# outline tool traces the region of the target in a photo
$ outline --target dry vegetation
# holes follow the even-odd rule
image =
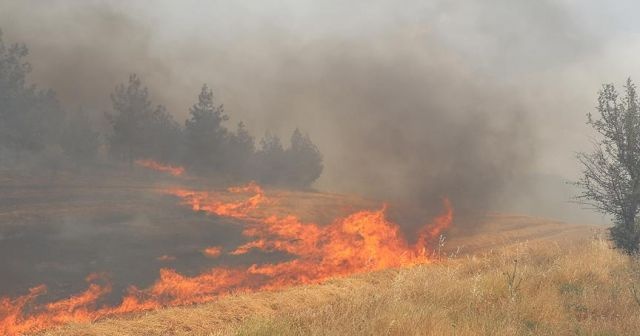
[[[640,327],[640,299],[634,289],[640,287],[640,262],[626,257],[611,249],[609,243],[600,237],[563,244],[552,242],[523,243],[468,257],[448,258],[436,264],[360,275],[350,278],[333,280],[320,285],[296,287],[276,292],[232,295],[210,304],[193,307],[173,308],[123,319],[104,320],[91,324],[78,324],[47,332],[46,336],[69,335],[575,335],[636,335]]]

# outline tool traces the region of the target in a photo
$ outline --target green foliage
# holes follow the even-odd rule
[[[291,136],[290,145],[286,150],[278,137],[268,132],[261,141],[261,148],[257,153],[257,160],[259,169],[257,173],[258,180],[263,183],[284,185],[301,188],[310,186],[321,174],[323,169],[322,156],[316,145],[311,140],[308,135],[304,135],[296,128]]]
[[[132,165],[135,159],[153,159],[161,162],[183,164],[195,173],[237,181],[258,180],[264,183],[301,187],[308,187],[319,177],[323,169],[321,153],[308,136],[297,129],[293,132],[290,146],[286,149],[277,136],[268,134],[262,139],[260,149],[256,149],[255,140],[241,121],[235,131],[228,130],[224,124],[229,118],[225,113],[223,106],[216,103],[211,89],[204,85],[199,93],[197,102],[191,107],[183,128],[176,122],[163,105],[153,105],[148,89],[137,75],[132,74],[125,83],[117,85],[111,95],[112,111],[104,114],[111,127],[105,138],[111,155]],[[5,45],[0,32],[0,154],[10,153],[15,154],[14,162],[21,162],[22,154],[36,155],[53,170],[58,170],[70,161],[77,164],[84,164],[96,159],[102,144],[100,135],[83,109],[74,113],[67,113],[58,101],[55,93],[50,90],[40,90],[36,86],[27,84],[27,77],[32,67],[26,60],[28,48],[21,44]]]
[[[215,173],[219,173],[223,165],[223,151],[228,135],[227,129],[223,126],[223,122],[229,119],[225,114],[223,106],[215,104],[212,90],[207,87],[208,86],[204,84],[198,97],[198,102],[190,108],[190,117],[185,123],[185,133],[187,153],[187,162],[191,168],[195,169],[201,172]]]
[[[246,128],[243,122],[239,122],[235,133],[229,133],[229,137],[225,154],[225,161],[224,168],[233,179],[242,180],[248,177],[253,177],[253,167],[255,163],[255,154],[256,150],[255,145],[255,139]]]
[[[49,164],[65,162],[65,157],[75,159],[81,158],[85,160],[94,158],[100,141],[89,123],[84,112],[73,114],[67,114],[58,102],[55,92],[48,90],[42,90],[33,85],[27,85],[27,77],[31,69],[30,65],[25,59],[28,55],[28,48],[22,44],[5,45],[0,32],[0,150],[14,153],[16,159],[20,159],[25,154],[42,156],[44,162]]]
[[[109,138],[110,150],[114,156],[127,161],[132,164],[135,159],[142,158],[150,158],[167,161],[174,159],[180,139],[181,133],[179,126],[173,119],[164,106],[159,105],[154,107],[150,101],[148,89],[144,86],[137,75],[131,74],[127,84],[118,85],[111,97],[114,112],[105,114],[112,127],[112,133]]]
[[[280,184],[284,183],[285,163],[285,151],[279,137],[267,132],[260,142],[261,146],[260,150],[257,153],[257,163],[258,161],[256,176],[261,183]]]
[[[322,155],[315,144],[311,140],[307,134],[304,135],[296,128],[291,137],[291,145],[286,154],[286,161],[288,165],[290,184],[301,187],[310,185],[314,181],[319,178],[323,170]]]
[[[290,146],[285,149],[279,137],[269,132],[260,140],[260,148],[256,150],[255,139],[248,131],[243,122],[239,123],[235,132],[228,130],[224,124],[229,118],[225,113],[223,106],[215,103],[212,90],[204,84],[198,97],[198,102],[191,107],[189,119],[185,123],[185,143],[186,153],[183,161],[193,170],[201,174],[222,176],[237,180],[250,180],[254,179],[266,184],[272,184],[296,187],[308,187],[319,177],[323,169],[321,153],[307,134],[303,135],[297,128],[292,134]]]
[[[620,96],[613,84],[605,84],[599,94],[597,110],[599,115],[595,117],[589,113],[587,123],[596,131],[599,136],[594,142],[594,151],[590,153],[579,153],[578,158],[583,166],[583,176],[576,184],[582,188],[582,193],[578,196],[578,200],[605,214],[613,216],[614,226],[610,231],[611,237],[617,247],[630,254],[636,254],[640,247],[640,227],[637,222],[637,216],[640,209],[640,105],[636,88],[632,81],[628,78],[625,88],[624,96]]]

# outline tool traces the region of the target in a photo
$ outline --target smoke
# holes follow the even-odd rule
[[[289,66],[287,72],[282,65],[282,74],[292,73],[276,80],[273,85],[283,89],[268,95],[273,105],[286,101],[287,108],[274,109],[278,115],[272,120],[295,120],[302,125],[310,124],[315,128],[312,133],[325,154],[327,163],[325,176],[321,183],[325,186],[423,206],[439,206],[441,197],[451,197],[458,210],[484,209],[514,173],[524,170],[532,155],[531,130],[522,106],[506,92],[472,76],[455,57],[433,46],[418,51],[411,45],[425,41],[424,37],[401,34],[387,38],[382,51],[371,41],[352,43],[347,50],[338,46],[323,45],[310,52],[314,57]]]
[[[434,212],[442,197],[450,197],[459,212],[492,210],[521,190],[512,187],[536,168],[540,152],[539,125],[547,125],[546,117],[558,111],[559,102],[532,99],[546,96],[558,86],[541,84],[549,77],[531,77],[532,72],[548,73],[597,52],[594,42],[599,39],[588,26],[581,25],[569,2],[493,0],[481,3],[449,1],[395,3],[384,1],[342,3],[329,1],[321,5],[300,1],[257,4],[248,2],[181,3],[161,2],[111,5],[100,1],[73,3],[59,0],[46,8],[33,1],[0,4],[2,28],[9,40],[26,42],[32,51],[33,80],[56,90],[65,104],[89,106],[100,111],[109,109],[109,93],[132,72],[138,73],[150,88],[154,102],[165,104],[178,121],[183,121],[203,82],[208,83],[231,116],[233,123],[243,120],[255,135],[269,130],[286,138],[296,125],[310,134],[325,156],[325,172],[316,185],[319,189],[343,192],[357,192]],[[597,88],[598,80],[588,86],[587,97]],[[586,110],[575,109],[581,118]],[[581,119],[566,118],[580,125]],[[567,124],[553,127],[559,131]]]

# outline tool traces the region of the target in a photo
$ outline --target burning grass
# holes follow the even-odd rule
[[[583,271],[573,268],[576,274],[588,269],[587,258],[591,258],[597,273],[628,267],[618,265],[615,252],[607,250],[601,254],[579,246],[564,248],[537,242],[529,247],[512,247],[515,240],[531,239],[567,241],[584,237],[588,229],[583,225],[572,225],[522,216],[493,215],[477,232],[450,230],[454,238],[441,250],[433,240],[451,222],[452,210],[445,200],[443,212],[414,234],[420,237],[415,243],[408,242],[387,215],[384,206],[355,198],[329,194],[264,190],[254,183],[242,187],[204,192],[200,190],[172,187],[135,189],[141,197],[127,198],[117,197],[117,202],[105,203],[101,197],[95,197],[96,208],[111,212],[125,200],[127,208],[146,209],[157,220],[166,220],[169,229],[180,223],[176,233],[192,226],[182,222],[216,220],[206,224],[233,226],[244,238],[231,242],[203,239],[192,245],[194,236],[189,235],[190,254],[212,263],[190,274],[172,268],[186,258],[181,249],[160,249],[148,254],[140,263],[156,263],[158,268],[149,273],[150,282],[138,288],[121,289],[124,283],[109,282],[110,276],[99,272],[110,268],[100,268],[86,278],[87,283],[77,295],[47,296],[45,285],[0,300],[0,320],[15,329],[0,329],[0,335],[28,333],[70,323],[60,329],[43,332],[48,335],[315,334],[373,333],[410,334],[414,333],[465,334],[461,320],[475,316],[476,324],[467,321],[467,334],[509,333],[511,329],[477,329],[482,316],[509,318],[512,324],[526,323],[517,319],[507,307],[524,310],[529,296],[534,294],[532,281],[546,281],[550,273],[567,271],[571,268],[549,262],[569,264],[570,257],[580,261]],[[604,297],[615,288],[621,296],[630,294],[629,279],[620,277],[596,283],[603,292],[591,292]],[[67,212],[77,207],[53,202],[61,192],[55,187],[49,196],[42,195],[40,212],[46,210]],[[234,263],[233,258],[250,258],[248,251],[285,253],[289,259]],[[429,250],[436,248],[444,254],[455,252],[477,254],[469,259],[457,259],[421,266],[434,260]],[[529,312],[531,323],[532,334],[546,334],[541,327],[546,318]],[[572,281],[568,285],[552,284],[564,292],[585,292],[585,284],[577,290]],[[547,264],[531,264],[540,251],[549,254]],[[469,301],[468,293],[456,286],[464,286],[475,295],[482,293],[484,300]],[[33,213],[33,205],[22,202],[24,215]],[[487,249],[504,245],[504,251],[484,254]],[[22,199],[32,199],[31,192],[17,189],[14,196],[27,192]],[[108,304],[102,299],[110,293],[118,300]],[[89,212],[92,208],[83,203],[76,208]],[[607,254],[613,263],[600,262]],[[549,304],[556,304],[563,298],[552,298]],[[518,266],[508,262],[518,256]],[[455,324],[455,329],[443,329],[447,324]],[[581,328],[584,318],[573,324]],[[595,315],[587,315],[597,326]],[[181,308],[170,306],[200,304]],[[582,332],[596,329],[572,329]],[[112,189],[101,191],[111,195]],[[266,289],[271,291],[247,293]],[[307,287],[288,287],[302,284]]]
[[[182,166],[174,166],[160,163],[153,160],[147,159],[140,159],[135,161],[136,165],[149,169],[169,174],[175,176],[181,176],[184,174],[185,170]]]
[[[71,322],[93,321],[114,315],[144,311],[172,306],[210,302],[230,293],[277,289],[292,285],[319,283],[328,279],[396,267],[403,267],[431,262],[433,258],[429,243],[451,224],[453,216],[452,205],[445,198],[443,213],[421,228],[416,243],[411,244],[404,238],[398,225],[387,219],[385,206],[375,210],[362,210],[334,219],[328,226],[304,221],[292,213],[283,215],[269,211],[275,200],[268,198],[263,189],[254,182],[246,186],[227,189],[233,200],[223,198],[220,192],[206,192],[172,187],[162,192],[174,196],[195,211],[240,220],[244,223],[243,235],[250,240],[230,251],[229,255],[242,255],[252,251],[287,253],[291,258],[284,261],[246,265],[221,265],[191,276],[182,274],[171,268],[160,268],[158,279],[148,288],[138,288],[131,284],[118,305],[105,305],[101,300],[113,291],[108,276],[97,274],[86,278],[88,288],[83,292],[58,301],[45,302],[41,299],[47,288],[43,286],[33,287],[28,294],[12,298],[0,298],[0,332],[11,336],[34,332]],[[161,261],[173,261],[172,256],[164,255],[155,259]]]
[[[447,260],[441,263],[375,272],[331,281],[323,284],[294,287],[279,291],[230,296],[215,302],[194,307],[172,308],[126,319],[105,320],[94,324],[74,324],[43,334],[47,336],[128,335],[429,335],[636,335],[640,327],[640,305],[633,291],[640,283],[640,263],[612,250],[607,242],[600,238],[561,244],[549,241],[511,246],[478,255]]]

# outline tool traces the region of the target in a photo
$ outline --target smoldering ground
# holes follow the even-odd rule
[[[143,184],[130,181],[125,185],[80,185],[62,186],[43,183],[32,186],[4,186],[0,188],[0,219],[3,224],[0,228],[0,269],[4,270],[0,282],[0,297],[13,297],[27,293],[29,288],[44,284],[48,286],[47,299],[60,299],[85,290],[87,285],[83,280],[90,274],[104,274],[114,286],[108,300],[112,303],[118,303],[128,286],[148,287],[155,281],[161,268],[172,268],[186,275],[195,275],[217,265],[248,264],[261,260],[267,261],[280,260],[285,256],[277,254],[234,256],[223,255],[213,260],[202,253],[205,248],[215,245],[228,250],[242,242],[242,225],[231,220],[195,212],[179,204],[175,198],[163,195],[161,188],[150,186],[147,174],[139,174],[135,180],[148,182]]]

